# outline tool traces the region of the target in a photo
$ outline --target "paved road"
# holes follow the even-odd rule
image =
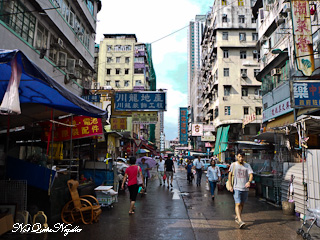
[[[148,187],[147,195],[139,196],[138,198],[135,215],[128,216],[129,202],[128,192],[119,192],[119,202],[112,209],[104,208],[99,222],[91,225],[77,225],[83,230],[79,233],[69,233],[66,239],[93,239],[97,240],[104,239],[118,240],[116,239],[145,240],[161,239],[168,240],[176,239],[191,240],[214,239],[235,239],[239,240],[262,239],[270,240],[275,239],[295,239],[300,240],[303,238],[295,233],[301,223],[295,216],[285,216],[280,209],[254,197],[250,197],[245,207],[243,215],[243,219],[247,224],[246,229],[238,229],[237,225],[234,221],[234,202],[231,194],[226,191],[218,192],[214,201],[211,200],[210,194],[205,188],[205,179],[202,180],[202,186],[198,187],[194,184],[191,186],[187,184],[185,171],[181,166],[175,175],[173,189],[168,189],[167,186],[160,186],[157,179],[151,180]],[[35,234],[8,234],[4,235],[4,239],[42,239],[48,240],[52,239],[63,238],[63,233],[57,233]],[[319,228],[314,227],[311,232],[314,238],[312,239],[320,239],[320,233]],[[182,192],[182,195],[177,192]]]

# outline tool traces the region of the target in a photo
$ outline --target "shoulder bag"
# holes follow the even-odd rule
[[[234,164],[233,169],[231,176],[231,179],[228,179],[227,183],[226,181],[226,187],[229,192],[231,190],[231,186],[233,189],[234,181],[234,174],[235,166]]]
[[[139,166],[137,166],[137,185],[142,185],[143,183],[143,181],[141,175],[139,173]]]

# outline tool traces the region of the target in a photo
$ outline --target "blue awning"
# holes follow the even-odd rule
[[[22,67],[22,73],[19,88],[19,97],[21,106],[24,104],[37,104],[44,105],[51,108],[59,110],[66,113],[71,113],[77,115],[81,115],[99,118],[106,116],[107,112],[97,107],[89,102],[74,94],[52,78],[43,71],[36,65],[23,53],[19,50],[6,50],[0,49],[0,104],[4,97],[11,74],[11,61],[16,55],[18,64]],[[22,115],[23,113],[23,107],[22,109]]]

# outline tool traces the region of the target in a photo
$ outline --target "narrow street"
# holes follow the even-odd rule
[[[128,215],[129,202],[128,197],[128,192],[120,192],[118,201],[113,208],[104,208],[99,222],[91,225],[87,225],[79,224],[79,229],[83,230],[78,233],[69,233],[65,238],[72,239],[110,239],[114,240],[119,239],[137,239],[141,240],[162,239],[182,239],[186,240],[215,239],[265,239],[269,240],[274,239],[295,239],[300,240],[303,238],[297,235],[296,231],[299,227],[301,223],[295,216],[289,216],[283,215],[281,209],[262,201],[255,197],[250,197],[244,209],[243,218],[247,225],[246,229],[238,229],[237,225],[234,221],[233,199],[231,194],[226,191],[218,192],[214,201],[211,200],[209,192],[205,188],[205,178],[203,178],[201,187],[191,186],[187,184],[184,167],[178,166],[174,179],[173,191],[169,190],[166,186],[159,186],[158,179],[154,178],[149,183],[147,194],[138,197],[135,214],[131,216]],[[26,234],[7,234],[3,236],[6,240],[17,239],[55,239],[63,237],[63,232],[58,233]],[[320,233],[319,228],[313,227],[311,234],[314,239],[320,239]]]

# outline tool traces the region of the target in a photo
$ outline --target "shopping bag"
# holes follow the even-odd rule
[[[209,183],[206,183],[206,190],[209,191],[210,191]]]
[[[165,174],[163,176],[163,180],[167,180],[165,179],[167,178]]]

